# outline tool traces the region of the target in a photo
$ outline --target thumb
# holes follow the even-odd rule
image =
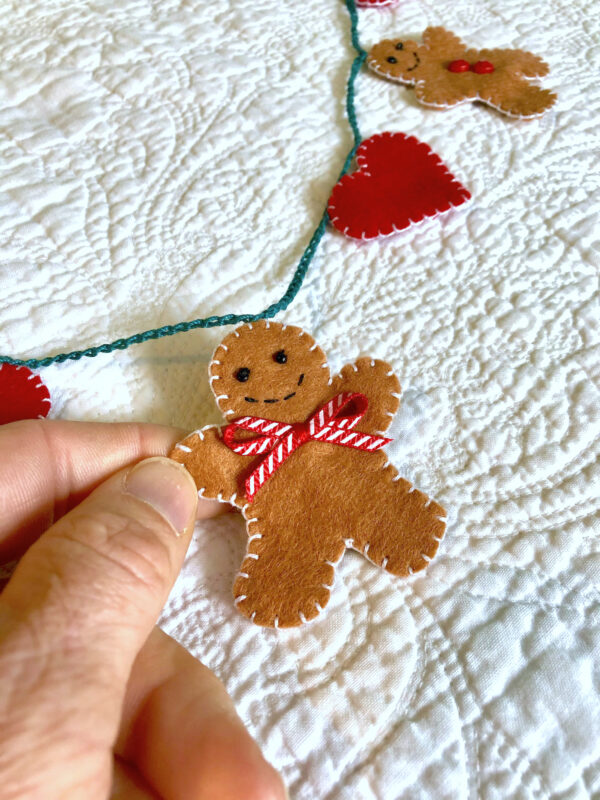
[[[15,736],[23,738],[22,747],[30,752],[41,739],[46,756],[50,740],[58,748],[72,745],[81,749],[84,740],[95,751],[111,747],[117,734],[125,688],[134,659],[153,627],[182,564],[193,528],[197,504],[197,490],[191,477],[182,466],[166,458],[152,458],[113,476],[48,530],[26,553],[0,597],[0,715],[7,740],[15,745]],[[62,761],[75,753],[56,752],[53,757]]]

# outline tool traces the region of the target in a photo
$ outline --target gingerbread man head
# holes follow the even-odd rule
[[[299,328],[266,321],[243,325],[227,336],[217,348],[209,367],[209,379],[218,405],[226,419],[251,415],[289,423],[304,421],[326,394],[330,378],[329,368],[324,353],[311,336]]]
[[[423,46],[411,40],[395,40],[384,40],[373,46],[368,57],[368,64],[371,69],[389,79],[404,82],[412,82],[419,79],[419,75],[426,60]]]

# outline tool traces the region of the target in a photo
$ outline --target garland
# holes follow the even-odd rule
[[[258,314],[227,314],[220,316],[215,315],[151,329],[107,343],[69,352],[39,358],[21,359],[0,355],[0,365],[4,363],[34,369],[71,360],[76,361],[85,357],[94,357],[102,353],[111,353],[117,350],[124,350],[136,344],[167,337],[199,328],[206,328],[251,322],[266,318],[271,318],[288,307],[296,297],[305,279],[308,270],[326,230],[329,213],[325,210],[297,266],[293,276],[283,296]],[[367,54],[360,45],[358,33],[358,16],[355,0],[345,0],[351,23],[351,42],[356,53],[347,82],[346,103],[347,115],[354,139],[354,143],[344,162],[340,178],[347,173],[357,150],[362,140],[357,121],[355,102],[355,82],[360,69],[367,58]]]

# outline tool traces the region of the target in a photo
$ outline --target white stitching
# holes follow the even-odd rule
[[[187,453],[188,453],[192,452],[192,448],[189,447],[181,443],[176,443],[175,448]]]
[[[380,237],[385,239],[409,228],[411,224],[415,227],[423,227],[428,221],[445,215],[454,209],[459,207],[453,203],[449,202],[448,208],[441,210],[436,208],[432,214],[423,214],[420,220],[416,221],[409,219],[409,223],[403,228],[399,228],[393,223],[391,231],[379,231],[371,236],[367,236],[365,231],[360,237],[348,235],[349,225],[344,229],[343,233],[350,238],[359,239],[369,241]],[[453,182],[462,187],[464,193],[462,195],[463,201],[460,205],[464,208],[468,206],[472,200],[471,194],[450,171],[446,165],[438,158],[438,163],[442,170],[450,176]],[[328,210],[332,223],[338,218],[333,216],[336,207],[330,204]],[[407,140],[416,137],[408,137],[404,134],[397,133],[389,135],[400,136]],[[352,173],[354,174],[344,176],[343,180],[350,179],[359,173]],[[369,138],[374,139],[384,135],[380,134]],[[425,147],[430,148],[423,142],[419,142]],[[361,168],[361,172],[366,172]]]

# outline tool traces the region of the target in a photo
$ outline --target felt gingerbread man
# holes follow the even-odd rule
[[[526,51],[509,49],[468,49],[457,36],[441,27],[429,27],[424,31],[421,44],[408,40],[384,40],[373,46],[368,55],[367,65],[378,74],[390,80],[414,86],[417,100],[426,106],[445,109],[467,102],[480,101],[511,117],[526,119],[538,116],[553,105],[556,99],[555,94],[532,83],[531,79],[546,75],[550,69],[540,57]]]
[[[198,487],[200,496],[228,502],[240,508],[247,524],[249,547],[233,586],[236,607],[257,625],[292,628],[317,616],[329,600],[336,565],[350,546],[393,575],[406,576],[424,568],[434,556],[445,530],[445,509],[400,477],[381,448],[390,440],[383,436],[399,406],[400,385],[392,369],[384,361],[362,358],[346,366],[332,379],[325,355],[309,334],[299,328],[262,320],[238,327],[220,343],[209,366],[210,382],[218,405],[229,424],[223,427],[211,425],[194,432],[176,446],[170,456],[187,467]]]

